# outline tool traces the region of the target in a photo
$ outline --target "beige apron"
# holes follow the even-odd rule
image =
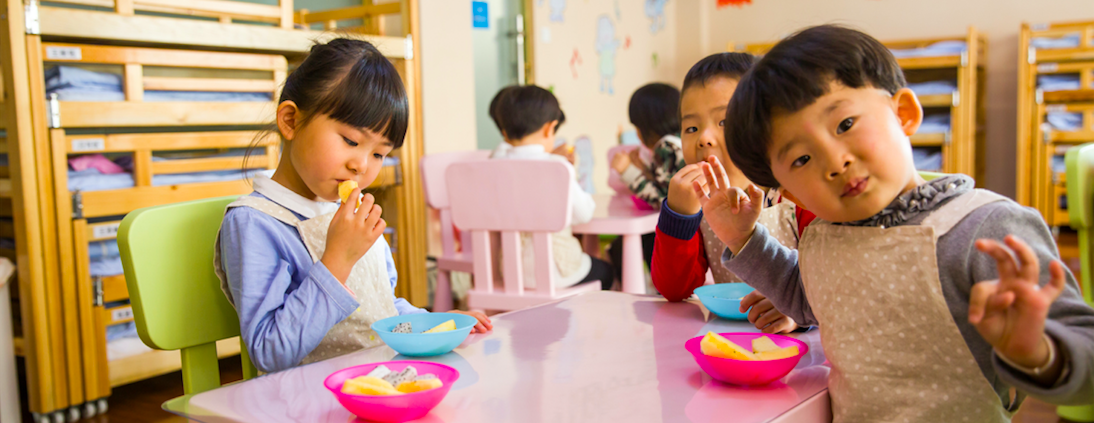
[[[766,208],[761,211],[758,222],[764,225],[775,239],[783,245],[792,249],[796,249],[798,244],[797,227],[795,213],[795,205],[789,201],[785,201]],[[713,279],[717,283],[738,283],[744,281],[721,265],[722,254],[726,247],[719,239],[710,227],[705,217],[700,224],[703,245]]]
[[[345,285],[352,291],[360,305],[351,315],[331,328],[318,346],[303,359],[301,364],[307,364],[383,344],[369,326],[376,321],[397,315],[382,246],[377,242],[353,267]],[[236,207],[251,207],[297,229],[314,263],[324,254],[328,228],[335,213],[332,213],[301,221],[292,212],[272,201],[252,196],[245,196],[228,205],[228,209]],[[214,263],[222,288],[231,300],[230,292],[220,259],[220,238],[218,233]]]
[[[824,351],[832,366],[829,388],[835,422],[1007,422],[1011,420],[994,389],[983,376],[955,323],[942,293],[936,254],[936,242],[966,216],[978,207],[1004,198],[988,191],[974,190],[951,200],[930,214],[921,224],[888,228],[840,226],[818,220],[805,231],[800,247],[800,269],[808,300],[819,323]]]

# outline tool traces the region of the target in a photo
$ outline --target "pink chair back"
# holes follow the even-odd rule
[[[556,293],[552,271],[553,261],[550,238],[552,233],[570,226],[571,208],[569,192],[574,175],[572,167],[555,161],[506,159],[461,162],[452,164],[447,171],[449,202],[454,223],[463,230],[471,232],[474,267],[474,289],[470,294],[473,308],[476,294],[493,294],[493,259],[490,232],[501,232],[502,272],[505,294],[514,300],[515,307],[500,307],[497,302],[484,308],[512,309],[555,298]],[[534,300],[516,298],[525,296],[520,236],[521,232],[532,233],[533,240],[536,286],[534,293],[529,294]]]
[[[443,256],[455,256],[455,233],[449,207],[448,190],[445,178],[448,167],[455,162],[487,159],[490,154],[490,150],[476,150],[471,151],[450,152],[425,155],[420,162],[420,166],[422,177],[422,186],[427,205],[439,211],[441,222],[441,234]],[[471,248],[470,239],[464,234],[461,244],[465,252]]]
[[[609,179],[608,184],[617,194],[624,195],[630,195],[631,193],[628,186],[621,180],[621,175],[611,167],[612,160],[617,153],[627,153],[640,147],[639,145],[635,145],[619,145],[609,148],[607,156],[608,160],[607,160],[609,171]]]

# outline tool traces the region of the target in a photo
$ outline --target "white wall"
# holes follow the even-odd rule
[[[1009,196],[1014,194],[1016,165],[1015,159],[1016,139],[1018,38],[1021,23],[1087,20],[1094,19],[1094,2],[1087,0],[920,0],[915,2],[868,0],[754,0],[752,4],[741,7],[728,7],[700,15],[708,21],[710,26],[705,54],[723,51],[729,42],[740,43],[771,41],[805,26],[827,23],[838,23],[854,26],[882,40],[961,36],[970,24],[987,35],[986,150],[986,180],[981,181],[988,188]],[[680,22],[688,19],[681,15]],[[682,39],[681,44],[690,42]]]
[[[471,5],[469,1],[447,0],[420,0],[422,81],[423,136],[424,154],[475,149],[477,140],[475,100]]]

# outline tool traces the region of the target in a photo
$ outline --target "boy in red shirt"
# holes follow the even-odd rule
[[[748,53],[719,53],[704,58],[691,68],[685,78],[681,95],[682,141],[684,159],[687,165],[674,175],[670,182],[667,199],[661,209],[651,267],[651,275],[655,287],[668,301],[681,301],[691,296],[693,291],[705,283],[708,268],[716,283],[743,282],[719,264],[725,247],[712,232],[703,217],[699,200],[691,187],[694,180],[705,186],[705,178],[699,163],[704,158],[714,155],[724,163],[730,163],[724,141],[726,107],[740,79],[757,60]],[[761,219],[782,244],[795,248],[802,229],[814,218],[812,214],[787,202],[779,202],[761,212]],[[752,292],[742,302],[742,308],[751,308],[748,320],[767,333],[784,333],[797,329],[797,324],[774,308],[760,292]],[[748,186],[749,182],[739,170],[727,164],[726,169],[733,186]]]

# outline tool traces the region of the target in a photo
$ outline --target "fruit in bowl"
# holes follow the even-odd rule
[[[704,336],[692,338],[686,342],[685,347],[693,356],[700,368],[714,379],[731,384],[750,386],[765,385],[786,376],[808,351],[808,344],[787,336],[756,333],[727,333],[717,334],[709,332]],[[747,349],[741,345],[749,345]]]

